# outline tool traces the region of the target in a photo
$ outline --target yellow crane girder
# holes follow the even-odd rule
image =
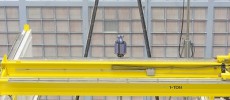
[[[90,59],[68,60],[7,60],[6,55],[3,59],[1,64],[0,93],[2,95],[69,95],[92,96],[155,96],[153,95],[162,96],[230,96],[230,75],[228,71],[229,67],[230,55],[225,56],[218,56],[217,61],[211,60],[163,60],[141,59]],[[148,75],[148,69],[151,69],[153,75]]]

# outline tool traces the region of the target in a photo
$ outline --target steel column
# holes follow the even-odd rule
[[[21,33],[22,32],[24,28],[24,25],[27,24],[27,11],[25,3],[27,1],[23,0],[19,0],[19,17],[20,29]]]
[[[207,17],[208,21],[207,19],[206,32],[207,32],[206,35],[206,42],[205,46],[206,44],[205,54],[205,58],[210,58],[214,55],[212,55],[213,47],[213,28],[214,20],[213,22],[214,18],[214,0],[209,0],[208,13]]]

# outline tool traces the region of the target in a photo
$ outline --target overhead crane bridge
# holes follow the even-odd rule
[[[40,59],[26,59],[20,58],[31,56],[32,41],[31,30],[28,25],[25,25],[24,31],[20,34],[15,42],[9,55],[5,55],[1,63],[0,91],[0,95],[11,95],[15,97],[21,95],[53,95],[68,96],[72,95],[83,96],[157,96],[206,96],[211,98],[209,99],[214,99],[214,97],[221,97],[230,96],[230,55],[222,55],[218,56],[214,59],[154,59],[150,58],[142,59],[127,59],[123,58],[117,59],[74,59],[62,60]],[[138,1],[142,22],[142,26],[145,40],[147,40],[147,36],[144,18],[140,0]],[[88,52],[83,56],[87,57],[89,48],[88,42],[90,43],[92,34],[93,26],[95,19],[95,15],[92,18],[86,51]],[[149,42],[145,41],[147,51],[149,58],[151,55],[148,45]],[[93,13],[96,14],[96,7],[94,7]],[[97,6],[99,0],[94,4]]]

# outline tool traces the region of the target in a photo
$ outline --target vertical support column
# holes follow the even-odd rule
[[[191,46],[190,42],[191,44],[190,37],[190,0],[187,0],[187,24],[186,33],[185,46],[184,44],[185,49],[184,52],[185,50],[184,55],[185,53],[185,58],[190,58],[191,57],[190,54]]]
[[[208,9],[207,20],[206,33],[207,31],[206,35],[207,33],[206,40],[206,45],[205,54],[205,58],[210,58],[212,57],[213,43],[213,28],[214,20],[213,22],[214,18],[214,0],[209,0],[208,3]]]
[[[82,21],[83,29],[83,38],[82,36],[83,40],[82,43],[83,41],[83,49],[82,53],[84,54],[84,50],[86,47],[87,38],[88,34],[89,26],[89,14],[88,16],[89,12],[88,14],[89,10],[88,2],[90,1],[86,0],[81,1],[83,2],[82,9],[82,19],[83,23]]]
[[[26,5],[26,1],[24,0],[19,0],[19,20],[20,28],[20,32],[22,32],[24,27],[24,24],[27,24],[27,14]]]
[[[88,14],[89,10],[88,2],[90,1],[86,0],[81,1],[83,2],[82,9],[82,19],[83,23],[82,21],[83,25],[82,23],[83,27],[83,38],[82,36],[83,40],[83,49],[82,53],[84,54],[84,48],[86,48],[87,36],[89,28],[89,14],[88,16],[89,12]],[[86,96],[85,95],[84,100],[92,100],[92,96]]]
[[[151,51],[152,44],[151,39],[152,41],[151,34],[151,27],[152,29],[151,24],[151,0],[145,0],[145,4],[144,8],[145,6],[145,11],[144,15],[147,29],[147,33],[149,42],[150,49]],[[147,100],[151,100],[151,97],[150,96],[146,96],[142,99]],[[144,51],[145,55],[144,53],[145,58],[148,58],[147,54],[146,50],[147,51],[145,47],[145,53]]]

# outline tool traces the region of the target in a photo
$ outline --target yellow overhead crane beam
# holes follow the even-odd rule
[[[69,95],[92,96],[157,96],[226,96],[230,96],[230,76],[229,72],[230,54],[226,56],[218,56],[217,61],[213,60],[164,60],[142,59],[90,59],[68,60],[8,60],[6,56],[2,60],[1,66],[0,91],[0,95]]]

